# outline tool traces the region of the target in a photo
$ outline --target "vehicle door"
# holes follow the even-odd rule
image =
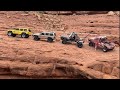
[[[103,47],[103,43],[101,38],[99,38],[98,41],[99,42],[98,45],[101,49]]]
[[[22,34],[24,31],[24,29],[19,29],[19,34]]]
[[[42,39],[45,39],[46,38],[46,34],[42,32],[40,35],[41,40]]]
[[[32,33],[30,29],[27,30],[27,31],[30,36]]]
[[[54,40],[55,36],[54,38],[54,33],[50,33],[49,37],[53,38]]]
[[[27,35],[28,33],[27,29],[24,29],[23,32],[25,32]]]
[[[100,47],[102,47],[102,49],[105,45],[105,38],[100,38],[100,44],[101,42]]]
[[[99,38],[95,38],[94,42],[97,47],[100,48],[101,46],[99,40]]]
[[[19,30],[20,29],[16,28],[14,30],[13,28],[13,33],[16,34],[18,34]]]
[[[50,37],[50,33],[45,33],[45,38],[48,39],[46,38]]]

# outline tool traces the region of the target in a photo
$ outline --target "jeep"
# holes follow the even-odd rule
[[[7,35],[10,36],[15,37],[17,35],[21,35],[22,38],[28,38],[32,33],[30,29],[24,28],[14,28],[12,29],[11,29],[7,31]]]
[[[88,39],[89,45],[90,46],[96,47],[95,46],[96,42],[98,43],[97,47],[103,50],[103,52],[108,52],[106,51],[113,50],[115,46],[116,45],[112,42],[108,41],[107,37],[105,36],[99,36],[97,37],[93,37]]]
[[[53,42],[53,39],[54,41],[56,37],[56,33],[54,32],[39,32],[41,33],[37,33],[33,34],[33,39],[36,41],[43,39],[45,40],[46,38],[48,42]]]
[[[84,38],[80,38],[75,32],[70,33],[72,34],[63,35],[60,37],[62,41],[62,44],[65,44],[75,42],[77,46],[77,47],[82,48],[83,46],[84,41],[85,43],[85,39],[91,32],[87,34]]]

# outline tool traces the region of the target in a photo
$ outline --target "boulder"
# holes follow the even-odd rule
[[[27,71],[26,76],[37,77],[49,77],[51,73],[53,65],[51,64],[47,64],[43,65],[33,65],[29,66]]]
[[[24,64],[19,64],[19,66],[16,62],[16,64],[11,64],[10,66],[10,70],[11,74],[20,75],[24,75],[25,76],[27,72],[28,65]]]
[[[94,70],[101,71],[102,71],[103,64],[95,64],[97,65],[94,65],[93,69],[94,67]]]
[[[105,64],[102,68],[102,72],[107,74],[111,74],[112,70],[112,68],[109,64]]]
[[[116,67],[114,67],[112,71],[111,75],[115,76],[119,78],[120,74],[120,69]]]
[[[114,15],[116,14],[112,11],[109,11],[108,14],[110,16]]]
[[[10,70],[8,64],[0,63],[0,74],[10,74]]]
[[[104,74],[103,77],[103,79],[118,79],[118,78],[110,75]]]

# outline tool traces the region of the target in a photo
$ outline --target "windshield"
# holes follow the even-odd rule
[[[28,31],[31,32],[31,30]]]

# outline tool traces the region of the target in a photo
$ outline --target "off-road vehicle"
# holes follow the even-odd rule
[[[96,41],[98,43],[97,46],[99,48],[103,50],[103,52],[108,52],[106,51],[113,50],[115,46],[116,45],[112,42],[108,41],[107,37],[105,36],[100,36],[96,37],[93,37],[88,39],[89,45],[90,46],[91,46],[95,47]]]
[[[21,35],[22,38],[27,38],[32,34],[30,29],[26,28],[14,28],[12,29],[11,29],[7,31],[7,35],[10,36],[15,37],[17,35]]]
[[[41,33],[37,33],[33,34],[33,39],[36,41],[43,39],[43,40],[47,40],[49,42],[53,42],[53,39],[54,41],[56,37],[56,33],[54,32],[39,32]]]
[[[84,41],[81,39],[79,37],[75,32],[70,33],[72,34],[63,35],[60,37],[62,41],[62,44],[65,44],[75,42],[79,48],[82,48],[83,46]]]

